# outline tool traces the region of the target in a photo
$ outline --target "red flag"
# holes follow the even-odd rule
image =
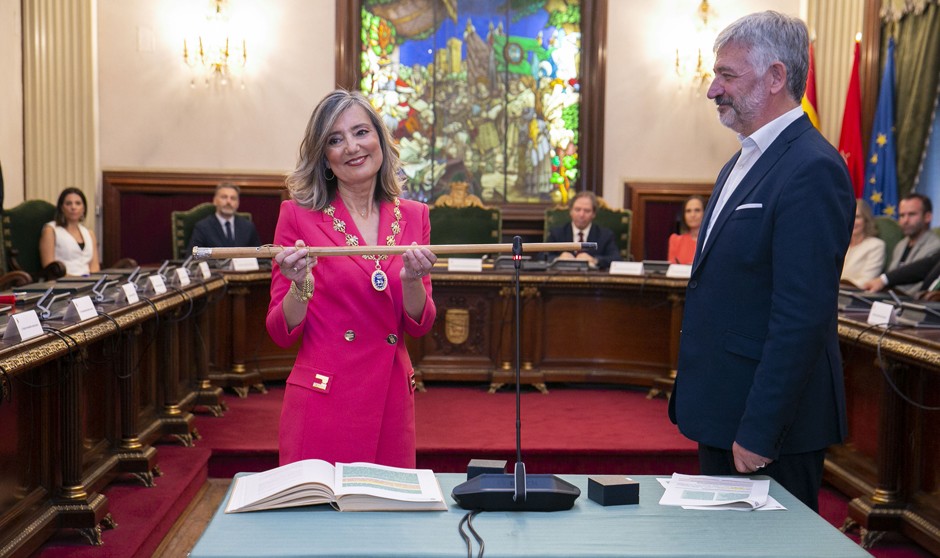
[[[850,78],[845,106],[839,143],[839,150],[846,162],[857,199],[863,195],[864,187],[864,172],[865,165],[861,127],[861,104],[859,78],[860,48],[858,39],[854,46],[854,58]]]
[[[809,43],[809,64],[806,88],[804,95],[801,101],[803,109],[815,127],[820,130],[818,114],[816,91],[814,55],[813,43]]]

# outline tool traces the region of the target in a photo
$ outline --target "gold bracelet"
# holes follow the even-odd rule
[[[313,295],[313,281],[310,273],[308,273],[304,280],[302,288],[298,288],[295,282],[291,281],[289,290],[290,294],[303,303],[309,303]]]

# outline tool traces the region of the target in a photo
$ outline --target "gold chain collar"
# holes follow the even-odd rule
[[[335,207],[331,204],[323,211],[333,219],[333,229],[338,232],[345,234],[345,241],[347,246],[360,246],[359,237],[346,231],[346,222],[335,216]],[[386,237],[386,246],[396,246],[395,237],[401,232],[400,223],[401,218],[400,205],[400,200],[395,197],[393,212],[395,219],[391,225],[391,229],[392,233]],[[389,255],[362,255],[363,259],[376,261],[377,267],[379,261],[387,259]]]

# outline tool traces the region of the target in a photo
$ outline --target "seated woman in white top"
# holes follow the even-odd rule
[[[44,268],[56,260],[63,263],[66,270],[66,275],[75,276],[87,275],[99,271],[100,267],[94,233],[81,224],[86,215],[87,203],[83,192],[77,188],[69,187],[62,191],[58,199],[54,221],[47,223],[43,228],[40,240],[40,252],[41,264]]]
[[[885,242],[877,237],[877,227],[871,209],[864,200],[858,198],[857,203],[854,226],[848,250],[845,257],[841,279],[857,286],[861,286],[882,273],[885,263]]]

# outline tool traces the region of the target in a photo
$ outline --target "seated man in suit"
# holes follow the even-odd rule
[[[253,247],[261,244],[256,228],[252,222],[236,215],[239,204],[240,188],[233,183],[223,182],[216,187],[213,202],[216,208],[216,213],[201,220],[194,226],[187,249],[187,253],[191,253],[193,246],[206,247],[235,247],[248,246]]]
[[[611,261],[620,261],[621,257],[612,231],[592,223],[597,211],[598,203],[597,198],[593,192],[587,191],[581,191],[571,200],[569,214],[571,218],[571,223],[550,229],[547,242],[597,242],[597,249],[574,253],[568,252],[546,254],[550,258],[584,260],[600,269],[608,269]]]
[[[932,204],[930,198],[918,193],[912,193],[903,197],[898,204],[898,223],[905,235],[903,239],[895,245],[888,271],[894,271],[907,264],[913,263],[921,259],[927,258],[940,251],[940,238],[930,230],[932,215]],[[918,292],[917,284],[910,284],[891,282],[892,286],[914,296]]]

